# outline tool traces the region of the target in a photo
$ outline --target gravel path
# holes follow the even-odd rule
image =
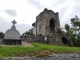
[[[80,60],[80,54],[53,54],[52,56],[48,57],[16,57],[8,58],[0,59],[1,60]]]

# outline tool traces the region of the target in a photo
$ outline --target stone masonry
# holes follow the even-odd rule
[[[33,34],[37,37],[35,38],[39,39],[39,41],[41,37],[40,38],[37,38],[39,36],[43,36],[44,36],[43,40],[45,40],[46,37],[47,40],[45,41],[49,44],[62,45],[72,45],[72,42],[69,37],[64,34],[61,30],[60,27],[59,14],[58,12],[56,13],[51,10],[49,10],[46,8],[42,11],[44,12],[42,12],[36,17],[36,21],[32,24],[33,28]]]
[[[16,30],[15,24],[18,23],[14,20],[12,21],[13,25],[11,28],[12,29],[8,29],[5,34],[5,37],[3,39],[3,44],[10,45],[21,45],[22,41],[20,37],[20,34],[18,30]]]

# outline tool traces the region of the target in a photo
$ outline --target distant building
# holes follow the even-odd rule
[[[36,21],[32,24],[33,28],[33,34],[36,36],[40,36],[38,35],[42,36],[41,35],[45,37],[47,37],[47,43],[51,44],[62,45],[72,45],[72,42],[69,37],[68,37],[64,34],[63,33],[60,29],[60,24],[59,17],[59,13],[58,12],[56,13],[51,10],[48,10],[46,7],[43,12],[42,12],[36,17]]]
[[[17,32],[15,25],[17,22],[14,21],[16,20],[12,21],[13,25],[11,28],[12,29],[8,29],[5,34],[5,37],[3,39],[3,44],[12,45],[21,45],[22,41],[20,37],[20,34],[18,30]]]

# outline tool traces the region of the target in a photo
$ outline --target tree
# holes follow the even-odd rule
[[[31,29],[33,28],[29,29],[30,34],[33,34],[33,29]]]
[[[79,46],[80,48],[80,35],[78,36],[77,37],[75,41],[75,46]]]
[[[73,18],[71,18],[71,24],[75,34],[77,35],[78,32],[79,34],[80,28],[80,20],[77,15]]]
[[[66,35],[70,37],[70,38],[73,42],[74,43],[75,38],[75,34],[73,34],[73,29],[67,24],[65,24]]]
[[[65,24],[66,35],[69,35],[70,30],[70,26],[67,24]]]
[[[26,31],[25,34],[30,35],[34,34],[33,33],[33,29],[31,29],[33,28],[29,29],[29,31]]]
[[[3,39],[4,37],[4,33],[2,32],[0,32],[0,38]]]
[[[80,18],[79,20],[78,16],[73,17],[75,18],[71,18],[71,22],[70,20],[71,24],[71,26],[70,26],[67,24],[65,24],[66,35],[70,37],[73,42],[74,46],[80,46]]]

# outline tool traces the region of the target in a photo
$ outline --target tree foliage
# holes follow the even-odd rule
[[[74,46],[80,46],[80,18],[79,20],[78,16],[73,17],[75,18],[71,18],[71,22],[70,20],[71,24],[71,26],[70,26],[67,24],[65,24],[66,35],[68,35],[71,39],[73,42]]]
[[[4,33],[2,32],[0,32],[0,38],[3,39],[4,37]]]
[[[33,28],[29,29],[29,31],[26,31],[25,34],[30,35],[34,34],[33,33],[33,29],[31,29]]]

